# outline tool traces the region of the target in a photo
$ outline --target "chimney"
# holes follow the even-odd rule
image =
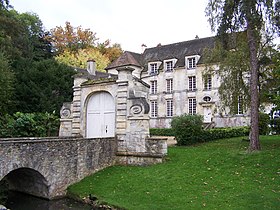
[[[88,73],[95,76],[96,74],[96,63],[93,59],[89,59],[87,62],[87,69]]]

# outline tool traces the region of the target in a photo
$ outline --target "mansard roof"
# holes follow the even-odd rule
[[[132,65],[145,68],[146,69],[149,62],[162,61],[170,59],[178,59],[174,67],[181,67],[185,66],[185,57],[193,55],[202,55],[204,48],[214,48],[215,37],[208,37],[206,38],[196,39],[182,42],[165,45],[160,45],[156,47],[150,48],[146,48],[143,54],[139,54],[131,52],[126,51],[116,60],[109,65],[105,70],[116,68],[122,66],[128,65]],[[200,58],[199,64],[203,62]]]

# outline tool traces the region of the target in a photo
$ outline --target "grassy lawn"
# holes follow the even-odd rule
[[[280,136],[262,136],[261,141],[262,151],[249,154],[246,151],[248,143],[241,138],[225,139],[194,146],[182,147],[169,147],[167,160],[164,164],[160,164],[147,167],[123,166],[114,166],[101,171],[84,179],[80,182],[74,185],[69,187],[68,192],[84,197],[93,194],[102,202],[132,210],[136,209],[143,210],[151,210],[160,209],[160,210],[179,209],[280,209]]]

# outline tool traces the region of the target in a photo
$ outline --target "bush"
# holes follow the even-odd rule
[[[178,145],[189,145],[197,143],[210,141],[220,139],[236,137],[243,136],[248,136],[249,134],[249,128],[247,127],[220,128],[216,128],[207,130],[203,130],[202,127],[203,123],[202,120],[202,116],[194,115],[181,115],[183,116],[176,117],[171,121],[171,125]]]
[[[215,128],[203,131],[201,137],[200,135],[200,140],[201,142],[205,142],[220,139],[230,138],[234,137],[247,136],[249,135],[249,128],[247,127],[234,127],[232,128]]]
[[[280,134],[280,118],[275,118],[271,120],[271,126],[273,134]]]
[[[159,136],[173,136],[175,135],[173,129],[171,128],[150,128],[150,135]]]
[[[24,113],[18,112],[12,115],[5,114],[7,115],[1,117],[0,120],[0,137],[37,137],[52,136],[57,135],[59,126],[59,121],[58,117],[53,114],[47,113]]]
[[[269,115],[261,112],[259,114],[259,131],[260,135],[267,135],[269,132],[269,126],[270,120]]]
[[[202,116],[198,115],[189,115],[185,114],[177,117],[174,117],[171,122],[171,126],[174,132],[176,140],[178,145],[185,145],[192,144],[198,142],[203,130],[202,129],[203,122],[202,120]]]

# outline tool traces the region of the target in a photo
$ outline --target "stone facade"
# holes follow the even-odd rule
[[[240,106],[240,110],[236,114],[230,115],[228,109],[222,109],[218,91],[221,82],[217,72],[218,68],[217,64],[212,66],[213,70],[212,74],[207,73],[203,59],[203,49],[214,47],[215,37],[210,37],[206,38],[198,39],[183,42],[160,46],[152,48],[148,48],[141,54],[130,52],[126,52],[113,62],[106,68],[107,72],[113,74],[118,74],[116,69],[126,64],[133,65],[135,70],[131,73],[136,77],[150,85],[149,97],[151,110],[150,115],[150,126],[156,128],[170,127],[170,123],[173,117],[185,114],[198,114],[204,116],[204,123],[212,126],[221,127],[244,126],[249,124],[249,119],[248,110]]]
[[[75,138],[26,138],[22,139],[0,139],[0,180],[4,179],[8,181],[10,188],[22,192],[49,199],[65,195],[65,191],[68,186],[97,171],[111,165],[115,164],[116,143],[114,138],[93,139]]]
[[[135,164],[140,165],[150,163],[148,164],[162,162],[163,158],[167,153],[167,149],[160,149],[156,150],[152,153],[148,146],[150,145],[149,134],[150,119],[149,114],[149,101],[148,97],[149,93],[149,85],[131,74],[135,70],[135,66],[126,65],[115,70],[118,72],[117,77],[110,74],[100,73],[93,70],[83,71],[76,75],[74,83],[74,95],[72,103],[64,103],[64,104],[61,110],[61,117],[60,136],[81,136],[87,138],[89,137],[87,131],[90,129],[94,129],[89,123],[90,120],[88,116],[88,104],[92,95],[102,92],[109,93],[113,98],[115,105],[115,121],[111,122],[115,127],[115,131],[113,135],[116,139],[116,162],[123,164]],[[167,143],[166,139],[153,140],[153,146],[159,148],[166,148]],[[93,76],[92,72],[95,72]],[[95,122],[99,123],[103,122]]]

